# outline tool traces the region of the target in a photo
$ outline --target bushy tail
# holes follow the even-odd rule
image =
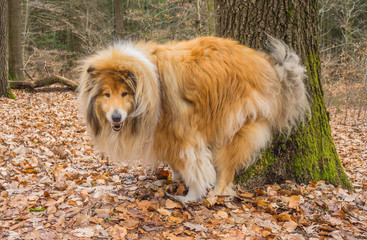
[[[273,57],[273,66],[277,73],[281,86],[280,99],[279,97],[280,110],[277,115],[274,125],[274,130],[278,131],[287,135],[294,129],[295,129],[299,122],[303,121],[308,114],[310,114],[310,109],[307,97],[307,92],[303,81],[305,76],[305,68],[300,64],[300,60],[297,54],[283,42],[269,35],[266,45],[270,55]]]

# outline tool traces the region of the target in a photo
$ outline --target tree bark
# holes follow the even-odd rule
[[[114,11],[115,29],[115,37],[120,38],[122,39],[124,36],[124,7],[123,5],[124,1],[122,0],[114,0]]]
[[[21,0],[8,0],[9,32],[9,75],[12,80],[24,80],[23,67],[23,63],[22,30],[23,32],[22,25],[21,2]]]
[[[311,180],[317,181],[322,180],[335,185],[351,186],[341,164],[332,138],[327,111],[324,104],[320,75],[320,64],[318,44],[318,11],[317,0],[264,0],[252,1],[232,0],[218,1],[217,26],[217,35],[236,39],[243,44],[257,49],[261,49],[266,39],[266,33],[283,40],[296,51],[303,61],[304,66],[306,66],[308,77],[305,82],[309,95],[312,113],[312,118],[287,139],[283,136],[276,136],[268,150],[264,151],[256,164],[238,174],[236,179],[249,188],[255,187],[270,183],[292,179],[300,183],[307,183]]]
[[[8,32],[8,8],[7,1],[5,0],[1,0],[0,3],[0,97],[5,96],[7,96],[9,90],[8,81],[8,65],[7,60]]]

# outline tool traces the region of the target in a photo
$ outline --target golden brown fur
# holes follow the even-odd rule
[[[232,182],[235,171],[251,164],[259,152],[267,146],[274,132],[288,133],[303,117],[308,108],[305,89],[303,83],[304,68],[300,66],[298,56],[281,42],[269,36],[270,55],[255,51],[232,40],[212,37],[205,37],[187,41],[170,43],[163,45],[152,43],[140,43],[136,44],[124,43],[117,44],[88,58],[82,68],[80,91],[80,106],[88,124],[88,129],[97,147],[117,161],[141,160],[168,163],[176,176],[180,177],[190,189],[184,200],[198,200],[206,194],[207,189],[214,187],[216,194],[232,194]],[[120,122],[116,123],[111,120],[112,113],[124,116],[122,130],[118,130]],[[106,90],[110,93],[110,97],[105,97]],[[122,92],[127,92],[126,96],[121,96]],[[115,126],[115,132],[111,126]]]

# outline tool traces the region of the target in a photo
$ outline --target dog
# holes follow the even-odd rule
[[[309,105],[304,80],[305,70],[295,52],[281,41],[269,36],[267,47],[269,53],[264,53],[242,45],[235,40],[213,37],[202,37],[187,41],[169,42],[165,44],[150,42],[119,42],[85,59],[82,64],[78,98],[81,112],[87,122],[87,129],[96,147],[116,161],[130,162],[138,160],[150,163],[163,163],[169,165],[175,178],[182,179],[188,189],[186,196],[177,196],[184,201],[197,201],[204,197],[209,189],[214,188],[214,192],[219,195],[234,195],[233,182],[235,172],[251,165],[263,149],[267,147],[274,134],[289,134],[303,120],[309,111]]]

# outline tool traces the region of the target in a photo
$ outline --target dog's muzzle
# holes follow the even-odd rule
[[[119,111],[115,110],[112,115],[111,117],[113,122],[112,124],[112,128],[113,130],[119,132],[117,131],[121,131],[124,125],[124,122],[120,121],[122,120],[122,116]]]

